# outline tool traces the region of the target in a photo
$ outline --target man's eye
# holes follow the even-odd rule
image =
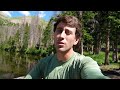
[[[58,33],[62,33],[62,29],[57,29],[56,32]]]
[[[68,30],[67,30],[64,32],[68,35],[70,35],[72,33]]]

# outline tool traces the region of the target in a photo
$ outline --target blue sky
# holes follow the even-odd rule
[[[54,15],[54,11],[2,11],[3,14],[9,17],[13,17],[26,16],[33,16],[37,14],[35,13],[39,13],[39,17],[41,17],[45,19],[47,21],[49,21],[52,16]]]

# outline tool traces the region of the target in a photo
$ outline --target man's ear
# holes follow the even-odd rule
[[[77,40],[74,42],[74,46],[75,44],[76,46],[79,41],[79,39],[75,39]]]

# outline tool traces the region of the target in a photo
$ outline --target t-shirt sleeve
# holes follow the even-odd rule
[[[84,57],[82,60],[82,65],[81,74],[81,78],[84,79],[108,79],[110,78],[102,74],[101,70],[99,66],[96,61],[95,62],[92,58],[88,57]]]
[[[40,62],[36,64],[32,69],[26,76],[25,79],[39,79],[41,74],[41,69],[40,71],[41,65],[40,66],[41,63]]]
[[[32,69],[26,76],[25,79],[38,79],[42,78],[44,73],[43,74],[44,68],[45,64],[44,66],[45,62],[43,60],[45,59],[42,59],[40,60],[39,61]]]

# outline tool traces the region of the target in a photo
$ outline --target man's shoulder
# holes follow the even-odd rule
[[[91,58],[91,57],[80,54],[76,52],[75,53],[76,56],[74,57],[80,60],[80,61],[84,63],[87,62],[97,62]]]
[[[81,61],[82,64],[85,65],[97,65],[98,66],[97,62],[92,58],[88,56],[85,56]]]
[[[79,60],[83,60],[81,59],[85,58],[85,56],[77,52],[75,52],[75,59]]]

